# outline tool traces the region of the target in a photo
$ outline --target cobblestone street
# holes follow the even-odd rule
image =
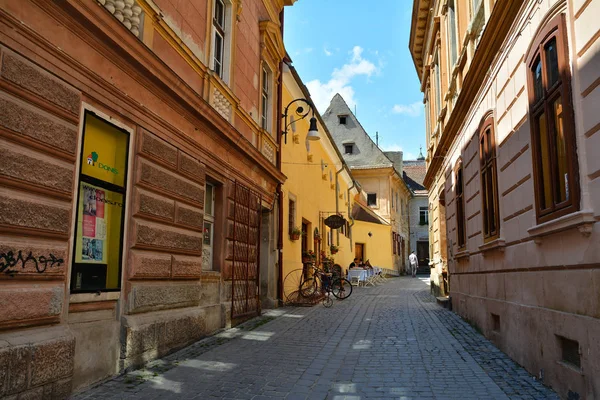
[[[453,313],[437,306],[424,278],[393,278],[379,287],[356,288],[349,300],[335,302],[333,308],[324,308],[321,304],[311,308],[290,308],[268,311],[260,318],[197,343],[170,356],[151,363],[146,368],[119,377],[78,395],[75,399],[173,399],[177,398],[212,399],[294,399],[333,399],[337,400],[386,399],[559,399],[556,394],[538,382]]]

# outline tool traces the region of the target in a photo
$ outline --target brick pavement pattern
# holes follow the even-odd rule
[[[310,308],[285,308],[266,312],[263,316],[204,340],[162,359],[150,363],[143,369],[120,376],[74,397],[78,399],[243,399],[261,400],[274,399],[299,400],[325,399],[338,400],[394,399],[560,399],[554,392],[541,384],[455,314],[438,306],[430,293],[425,279],[404,277],[391,279],[378,287],[355,288],[351,297],[327,309],[320,304]]]

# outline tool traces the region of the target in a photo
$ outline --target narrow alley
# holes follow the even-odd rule
[[[75,399],[214,399],[333,399],[337,400],[392,399],[559,399],[556,394],[541,384],[455,314],[439,306],[429,293],[428,278],[392,278],[378,287],[356,288],[351,297],[328,308],[318,305],[311,308],[289,308],[267,311],[262,316],[243,325],[208,338],[163,359],[151,362],[146,368],[119,377],[78,395]]]

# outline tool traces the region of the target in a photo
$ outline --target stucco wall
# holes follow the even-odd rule
[[[475,324],[513,358],[565,397],[572,391],[583,398],[600,397],[600,380],[594,371],[599,370],[600,349],[596,339],[600,326],[599,275],[600,251],[600,225],[595,221],[600,214],[600,194],[597,190],[600,173],[600,165],[592,152],[600,148],[598,137],[600,93],[598,88],[599,70],[600,51],[598,24],[590,23],[592,16],[600,14],[600,2],[527,2],[521,8],[522,13],[514,25],[464,121],[430,190],[432,206],[432,237],[436,243],[444,233],[439,218],[443,209],[439,202],[439,194],[445,194],[450,290],[454,310]],[[536,220],[532,147],[528,106],[527,72],[524,56],[538,30],[557,12],[566,13],[571,70],[581,197],[580,212],[539,226]],[[477,132],[481,119],[488,110],[492,110],[495,122],[497,146],[497,165],[501,244],[492,250],[484,247]],[[454,167],[460,157],[463,163],[466,240],[465,250],[460,254],[457,246],[455,186]],[[578,342],[582,368],[573,369],[562,361],[560,337]],[[492,314],[499,318],[499,327],[494,328]],[[434,243],[438,260],[441,247]]]
[[[333,232],[333,244],[329,240],[330,228],[326,228],[322,221],[330,215],[335,214],[336,210],[348,220],[348,207],[355,192],[348,194],[348,189],[351,184],[351,178],[347,171],[341,171],[337,178],[338,186],[336,186],[336,173],[341,167],[341,160],[335,151],[335,145],[327,136],[322,125],[318,123],[320,140],[307,143],[306,138],[309,128],[309,121],[305,120],[295,122],[295,128],[289,130],[287,143],[282,147],[282,170],[288,178],[282,188],[284,193],[283,244],[283,273],[284,279],[291,271],[303,268],[301,239],[292,241],[289,234],[289,224],[290,218],[289,199],[295,200],[295,226],[300,228],[303,221],[310,224],[307,239],[308,249],[315,251],[314,230],[318,228],[321,239],[319,246],[329,257],[330,253],[330,244],[338,245],[339,235],[339,252],[333,256],[334,260],[343,267],[347,267],[353,258],[354,250],[349,237],[335,230]],[[287,104],[294,99],[304,97],[298,84],[290,71],[284,74],[283,104]]]

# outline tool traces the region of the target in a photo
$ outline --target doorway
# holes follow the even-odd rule
[[[366,246],[362,243],[355,243],[355,258],[358,258],[360,262],[361,261],[364,261],[365,250],[364,246]]]
[[[417,255],[419,266],[428,266],[429,264],[429,242],[427,241],[418,241],[417,244]]]

